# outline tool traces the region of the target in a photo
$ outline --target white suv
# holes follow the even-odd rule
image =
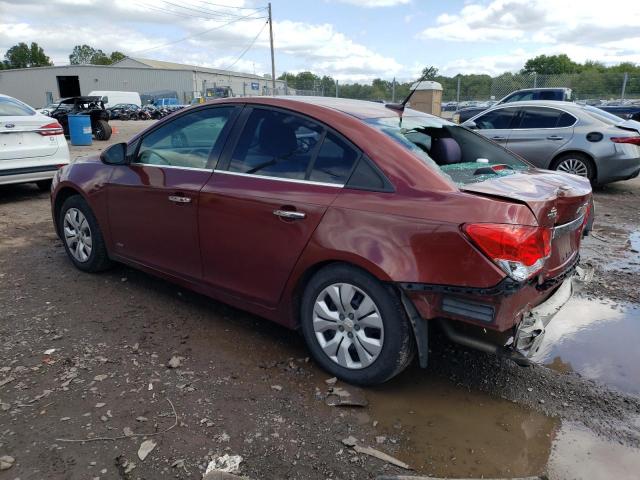
[[[48,190],[55,172],[70,161],[69,151],[62,127],[56,120],[36,112],[33,108],[14,98],[0,94],[0,185],[9,184],[35,182],[41,190]]]

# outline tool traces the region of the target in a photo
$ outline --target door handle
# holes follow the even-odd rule
[[[562,140],[563,138],[562,136],[552,135],[547,137],[545,137],[549,140]]]
[[[502,141],[506,140],[506,137],[500,136],[494,136],[490,138],[493,140],[497,140]]]
[[[171,202],[184,204],[186,203],[190,203],[192,199],[189,197],[182,196],[176,195],[169,195],[168,198]]]
[[[293,220],[297,220],[306,218],[306,213],[297,211],[287,210],[275,210],[271,213],[276,216],[287,219]]]

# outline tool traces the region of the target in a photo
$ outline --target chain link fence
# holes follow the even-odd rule
[[[439,82],[443,88],[442,101],[444,110],[454,110],[461,106],[497,101],[514,91],[527,88],[570,88],[572,92],[572,100],[583,101],[594,105],[633,101],[640,101],[640,74],[616,73],[603,73],[594,71],[575,74],[543,75],[539,74],[524,75],[507,73],[494,77],[487,75],[462,75],[455,77],[436,77],[435,81]],[[309,81],[276,89],[276,95],[299,95],[332,96],[378,101],[400,101],[408,94],[411,82],[400,82],[377,79],[371,85]],[[271,89],[267,88],[265,94],[270,95]]]

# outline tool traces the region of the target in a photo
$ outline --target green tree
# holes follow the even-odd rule
[[[76,45],[73,49],[72,53],[68,56],[72,65],[86,64],[103,65],[108,65],[121,60],[126,57],[122,52],[114,51],[109,55],[101,50],[85,44],[83,45]]]
[[[32,42],[30,46],[23,42],[8,49],[5,55],[4,68],[24,68],[44,66],[49,66],[53,64],[42,48],[36,42]]]
[[[94,48],[88,45],[84,44],[85,45],[77,45],[73,48],[72,52],[69,56],[70,63],[73,65],[86,64],[90,64],[96,52]]]
[[[437,76],[438,76],[439,69],[433,66],[429,66],[424,68],[423,67],[420,80],[427,80],[434,81]]]
[[[521,71],[522,74],[530,74],[534,73],[541,74],[553,74],[578,73],[581,69],[581,65],[573,61],[565,54],[558,55],[540,55],[527,61]]]
[[[122,60],[126,58],[126,55],[121,52],[117,51],[113,51],[110,56],[111,62],[111,63],[115,63]]]

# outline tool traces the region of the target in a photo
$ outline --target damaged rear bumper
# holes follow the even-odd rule
[[[546,326],[582,285],[590,280],[592,276],[592,270],[577,266],[571,272],[555,285],[555,289],[539,304],[532,303],[533,307],[526,306],[519,311],[512,327],[502,331],[491,330],[482,327],[475,321],[469,322],[462,321],[458,318],[449,319],[445,309],[439,309],[438,314],[430,318],[436,320],[447,337],[453,342],[467,347],[510,358],[520,365],[528,365],[531,357],[538,351],[544,339]],[[427,318],[425,310],[415,303],[419,299],[415,297],[415,291],[411,292],[411,303],[405,289],[403,296],[403,302],[411,319],[417,337],[420,332],[416,329],[417,319],[423,320]],[[426,360],[420,355],[421,365],[426,367]],[[498,294],[496,300],[501,297],[506,298]],[[438,310],[434,309],[433,314]],[[420,351],[420,341],[418,341]]]

